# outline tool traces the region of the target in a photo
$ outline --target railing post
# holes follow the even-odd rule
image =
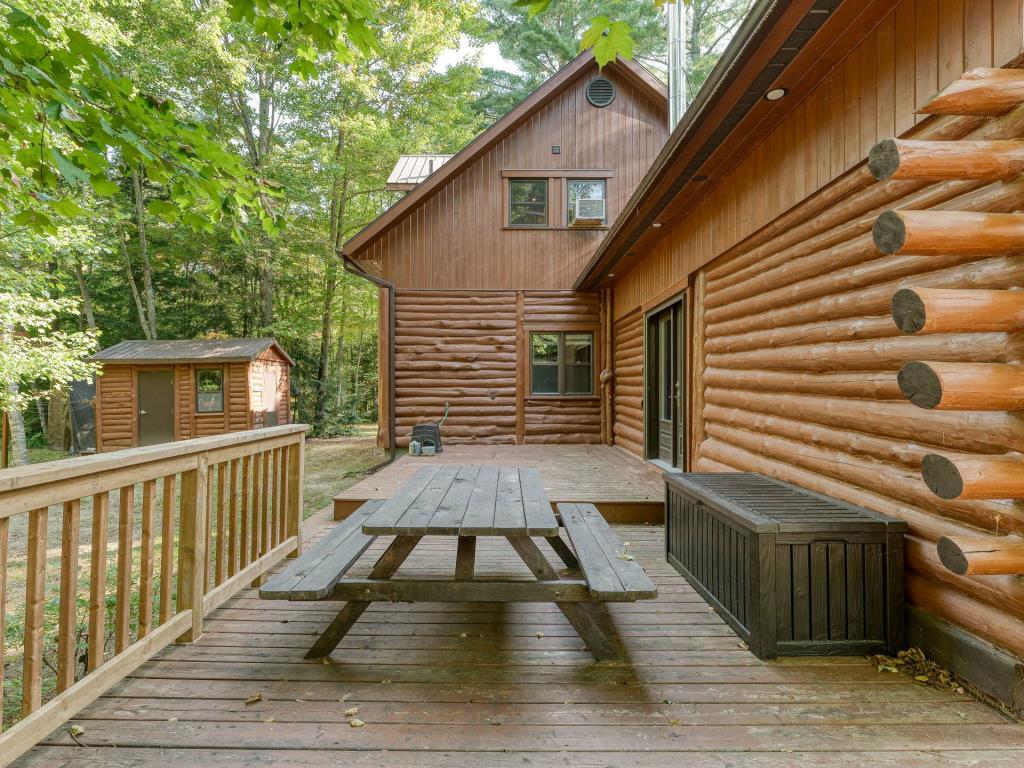
[[[288,452],[287,485],[287,520],[286,537],[294,536],[296,540],[296,547],[291,556],[296,558],[301,552],[301,538],[300,531],[303,514],[304,458],[304,434],[299,434],[298,441],[289,447]]]
[[[197,468],[181,473],[179,544],[179,556],[177,582],[177,612],[192,610],[192,628],[178,638],[178,642],[193,642],[203,633],[203,602],[204,580],[207,567],[206,536],[208,458],[205,453],[197,456]]]

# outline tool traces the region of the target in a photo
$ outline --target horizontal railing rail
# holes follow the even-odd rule
[[[20,686],[19,722],[0,734],[0,766],[5,766],[164,647],[174,642],[192,642],[203,633],[203,617],[248,584],[258,585],[272,565],[300,551],[303,508],[304,425],[287,425],[56,461],[0,471],[0,714],[3,714],[7,633],[23,638]],[[59,546],[47,546],[51,520],[60,527]],[[47,560],[53,560],[49,582]]]

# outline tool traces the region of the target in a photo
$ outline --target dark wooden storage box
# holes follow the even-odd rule
[[[859,654],[886,651],[894,654],[904,643],[903,537],[906,523],[754,473],[667,474],[666,479],[666,552],[668,560],[762,658],[790,655]]]

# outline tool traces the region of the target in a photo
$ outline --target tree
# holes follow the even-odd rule
[[[663,15],[654,2],[637,2],[629,0],[551,0],[541,12],[531,13],[518,0],[482,0],[479,19],[471,31],[476,44],[496,42],[503,57],[520,69],[518,74],[488,68],[484,70],[485,90],[479,106],[490,119],[496,119],[579,54],[584,35],[594,28],[595,18],[604,19],[608,24],[600,23],[600,34],[610,28],[611,18],[630,29],[632,57],[653,70],[663,71],[667,43]],[[596,41],[587,39],[585,47],[593,47]]]

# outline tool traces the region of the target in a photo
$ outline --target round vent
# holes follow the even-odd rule
[[[615,87],[611,81],[603,77],[596,77],[587,84],[586,91],[586,96],[588,100],[593,106],[601,108],[606,107],[611,104],[615,96]]]

